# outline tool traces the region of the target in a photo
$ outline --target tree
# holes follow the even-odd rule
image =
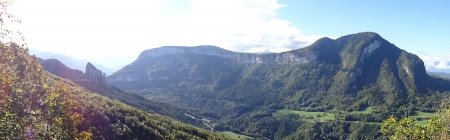
[[[20,30],[21,21],[12,14],[10,13],[8,8],[13,2],[10,0],[0,0],[0,43],[4,43],[5,44],[13,42],[18,45],[21,46],[26,46],[26,44],[23,36],[21,31]]]
[[[426,125],[421,125],[417,124],[415,119],[411,117],[404,118],[400,120],[392,116],[387,119],[382,123],[381,128],[381,132],[385,135],[389,137],[389,139],[396,140],[425,140],[434,139],[432,140],[441,139],[449,139],[450,137],[449,129],[450,125],[450,107],[438,113],[439,115],[431,118],[428,120]]]

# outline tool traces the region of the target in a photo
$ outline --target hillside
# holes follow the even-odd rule
[[[0,70],[0,139],[227,139],[220,135],[184,124],[162,116],[144,112],[119,102],[95,94],[62,79],[51,75],[44,71],[35,58],[29,55],[27,50],[14,44],[0,44]]]
[[[41,59],[38,59],[40,63],[46,71],[62,78],[69,80],[74,83],[89,90],[104,96],[114,99],[118,100],[127,104],[149,112],[157,113],[166,116],[174,118],[183,122],[192,124],[198,126],[202,127],[209,128],[209,126],[204,124],[201,120],[193,119],[186,114],[197,116],[196,113],[183,109],[175,107],[166,103],[156,102],[152,100],[145,99],[144,97],[131,93],[127,93],[107,83],[106,82],[103,73],[90,63],[87,63],[86,66],[85,73],[78,70],[72,69],[68,67],[64,64],[58,60],[54,59],[49,59],[45,60]]]
[[[370,107],[375,110],[373,114],[355,118],[360,121],[372,121],[379,122],[390,115],[401,116],[414,115],[416,111],[434,111],[437,107],[448,88],[448,84],[440,82],[442,79],[433,78],[427,75],[424,65],[421,59],[415,55],[402,50],[375,33],[365,32],[345,36],[335,39],[323,38],[308,47],[280,53],[258,54],[234,52],[211,46],[184,47],[180,46],[168,46],[149,50],[142,52],[137,60],[118,71],[107,77],[108,82],[123,90],[178,106],[198,111],[205,117],[219,121],[227,129],[234,130],[256,136],[262,136],[272,139],[279,139],[285,136],[276,136],[283,127],[283,133],[292,133],[299,125],[289,121],[284,123],[292,123],[292,126],[274,126],[263,124],[280,123],[284,120],[274,120],[271,114],[277,110],[287,109],[322,112],[335,110],[346,111],[360,111]],[[347,131],[347,136],[354,131]],[[322,124],[324,127],[334,125]]]

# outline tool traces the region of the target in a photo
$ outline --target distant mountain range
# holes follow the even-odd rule
[[[219,121],[230,130],[234,130],[254,136],[259,136],[271,139],[279,139],[274,133],[258,122],[251,122],[251,120],[271,119],[271,112],[282,109],[290,109],[312,111],[328,111],[333,110],[356,111],[371,107],[376,108],[377,113],[367,118],[373,121],[380,121],[389,115],[405,116],[410,115],[419,110],[435,110],[437,106],[427,105],[430,97],[434,97],[436,92],[448,91],[450,87],[447,81],[437,78],[430,77],[426,72],[423,61],[417,56],[400,49],[375,33],[369,32],[365,32],[344,36],[336,39],[324,38],[320,39],[308,47],[280,53],[272,53],[260,54],[233,52],[214,46],[198,46],[194,47],[170,46],[147,50],[141,53],[137,60],[106,78],[109,83],[125,91],[135,93],[151,99],[160,101],[180,107],[196,111],[208,118]]]
[[[428,71],[429,75],[436,77],[438,77],[446,79],[450,79],[450,73],[446,72],[429,72]]]
[[[449,73],[450,75],[450,69],[443,69],[431,68],[427,70],[428,72],[437,73]]]
[[[35,55],[40,58],[45,59],[56,59],[59,61],[60,61],[65,64],[69,68],[78,70],[83,71],[85,70],[85,67],[88,62],[87,60],[83,60],[77,59],[64,55],[56,53],[50,52],[48,52],[32,48],[29,50],[31,55]],[[107,75],[108,75],[115,71],[114,70],[103,66],[99,64],[96,63],[92,64],[98,67]]]

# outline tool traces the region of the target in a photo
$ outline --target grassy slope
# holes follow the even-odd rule
[[[332,113],[322,112],[321,112],[301,111],[285,109],[281,110],[277,110],[277,111],[273,113],[273,117],[277,117],[290,114],[295,114],[308,118],[314,118],[314,120],[335,120],[335,117],[336,115]],[[357,111],[347,112],[348,114],[352,113],[363,114],[369,114],[373,112],[374,111],[372,107],[369,107],[364,110],[361,111]]]
[[[221,131],[223,132],[218,132],[220,133],[231,138],[231,139],[240,140],[253,140],[254,138],[244,135],[239,134],[229,131]]]
[[[433,113],[421,112],[417,112],[417,115],[412,116],[412,117],[417,119],[416,123],[422,125],[426,125],[429,118],[430,119],[432,117],[437,115],[437,113]]]

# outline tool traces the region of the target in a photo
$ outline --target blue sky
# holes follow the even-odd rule
[[[22,21],[23,28],[22,32],[29,47],[44,51],[57,53],[76,58],[95,62],[114,69],[118,69],[134,61],[143,50],[169,45],[193,46],[198,45],[215,45],[229,50],[243,52],[280,52],[305,47],[321,37],[337,37],[350,34],[367,31],[377,32],[386,39],[403,49],[418,55],[424,60],[428,69],[450,69],[450,7],[450,2],[442,0],[425,1],[399,0],[373,0],[369,1],[353,0],[126,0],[69,0],[17,0],[12,9]]]
[[[280,3],[287,5],[279,10],[280,17],[289,21],[295,26],[299,28],[306,34],[318,34],[328,36],[337,36],[364,31],[371,31],[376,32],[393,43],[402,48],[411,52],[420,53],[422,52],[437,55],[447,55],[450,51],[450,1],[440,0],[431,1],[419,0],[376,0],[370,1],[350,0],[281,0]]]

